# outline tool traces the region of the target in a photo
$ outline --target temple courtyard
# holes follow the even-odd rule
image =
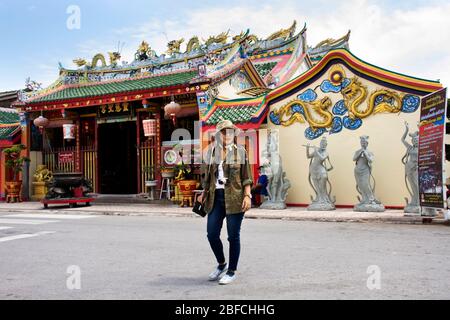
[[[102,205],[72,210],[60,210],[38,211],[22,205],[21,210],[17,207],[0,208],[0,293],[0,299],[424,299],[450,299],[450,271],[448,267],[450,234],[446,225],[438,224],[433,225],[380,223],[376,220],[362,223],[346,223],[268,219],[249,219],[256,210],[252,210],[242,228],[242,253],[238,278],[232,285],[223,287],[205,280],[216,264],[205,235],[206,220],[189,215],[188,209],[171,209],[173,213],[161,206],[160,213],[148,214],[127,211],[125,206],[109,206],[110,215],[99,214]],[[226,231],[221,234],[227,251]],[[285,215],[294,215],[291,208]],[[386,214],[402,215],[397,212],[387,212]]]

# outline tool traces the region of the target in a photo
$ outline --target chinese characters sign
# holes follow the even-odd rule
[[[445,120],[446,110],[446,89],[443,89],[422,98],[419,131],[419,148],[418,171],[419,183],[420,205],[423,207],[440,208],[444,208],[444,187],[443,162],[445,158],[444,153]]]
[[[59,164],[66,164],[73,163],[74,161],[74,152],[62,152],[58,153],[58,158]]]
[[[130,110],[131,110],[130,106],[128,102],[123,102],[125,103],[118,103],[103,105],[100,106],[98,110],[99,117],[119,116],[124,115],[131,115]]]

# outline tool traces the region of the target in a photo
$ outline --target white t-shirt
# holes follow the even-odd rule
[[[225,189],[225,184],[226,180],[224,176],[223,163],[225,161],[221,161],[219,165],[218,166],[218,176],[216,182],[216,189]],[[219,184],[219,182],[220,180],[224,182],[224,184]]]

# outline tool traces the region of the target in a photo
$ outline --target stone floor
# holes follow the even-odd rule
[[[92,214],[134,216],[152,215],[183,216],[190,216],[194,215],[191,208],[186,207],[182,208],[167,201],[159,201],[155,203],[151,202],[145,203],[94,203],[90,208],[82,205],[71,209],[67,206],[60,206],[50,205],[49,210],[44,210],[42,205],[37,202],[27,202],[11,204],[4,203],[0,203],[0,212],[8,212],[35,211],[40,213],[45,212],[52,213],[67,213]],[[407,216],[400,210],[387,210],[384,212],[373,213],[355,212],[350,209],[339,209],[335,211],[318,211],[312,212],[300,207],[289,207],[284,210],[269,210],[254,208],[246,214],[246,218],[261,219],[273,219],[307,221],[342,222],[372,222],[393,223],[416,224],[422,224],[424,221],[423,217],[417,216]],[[432,220],[433,223],[448,223],[444,219],[443,215],[440,214]],[[425,222],[430,222],[428,218]]]

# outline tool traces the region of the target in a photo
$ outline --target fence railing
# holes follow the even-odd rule
[[[149,140],[142,142],[139,147],[140,163],[140,170],[141,180],[140,178],[141,183],[140,190],[145,192],[146,188],[145,185],[145,181],[157,180],[156,173],[158,168],[156,168],[156,150],[155,139],[149,139]]]
[[[55,173],[70,173],[75,172],[77,158],[76,157],[76,147],[65,147],[63,148],[59,148],[47,149],[43,151],[43,164],[45,164],[49,170]],[[97,185],[98,185],[97,178],[97,151],[94,146],[83,146],[80,150],[80,165],[85,178],[90,180],[92,182],[93,190],[98,192]]]
[[[81,147],[81,166],[83,171],[84,177],[92,182],[93,191],[98,192],[97,171],[98,170],[97,165],[97,150],[93,147]]]
[[[67,147],[63,148],[57,148],[49,150],[43,150],[43,162],[51,172],[55,173],[69,173],[75,171],[76,151],[76,147]]]

